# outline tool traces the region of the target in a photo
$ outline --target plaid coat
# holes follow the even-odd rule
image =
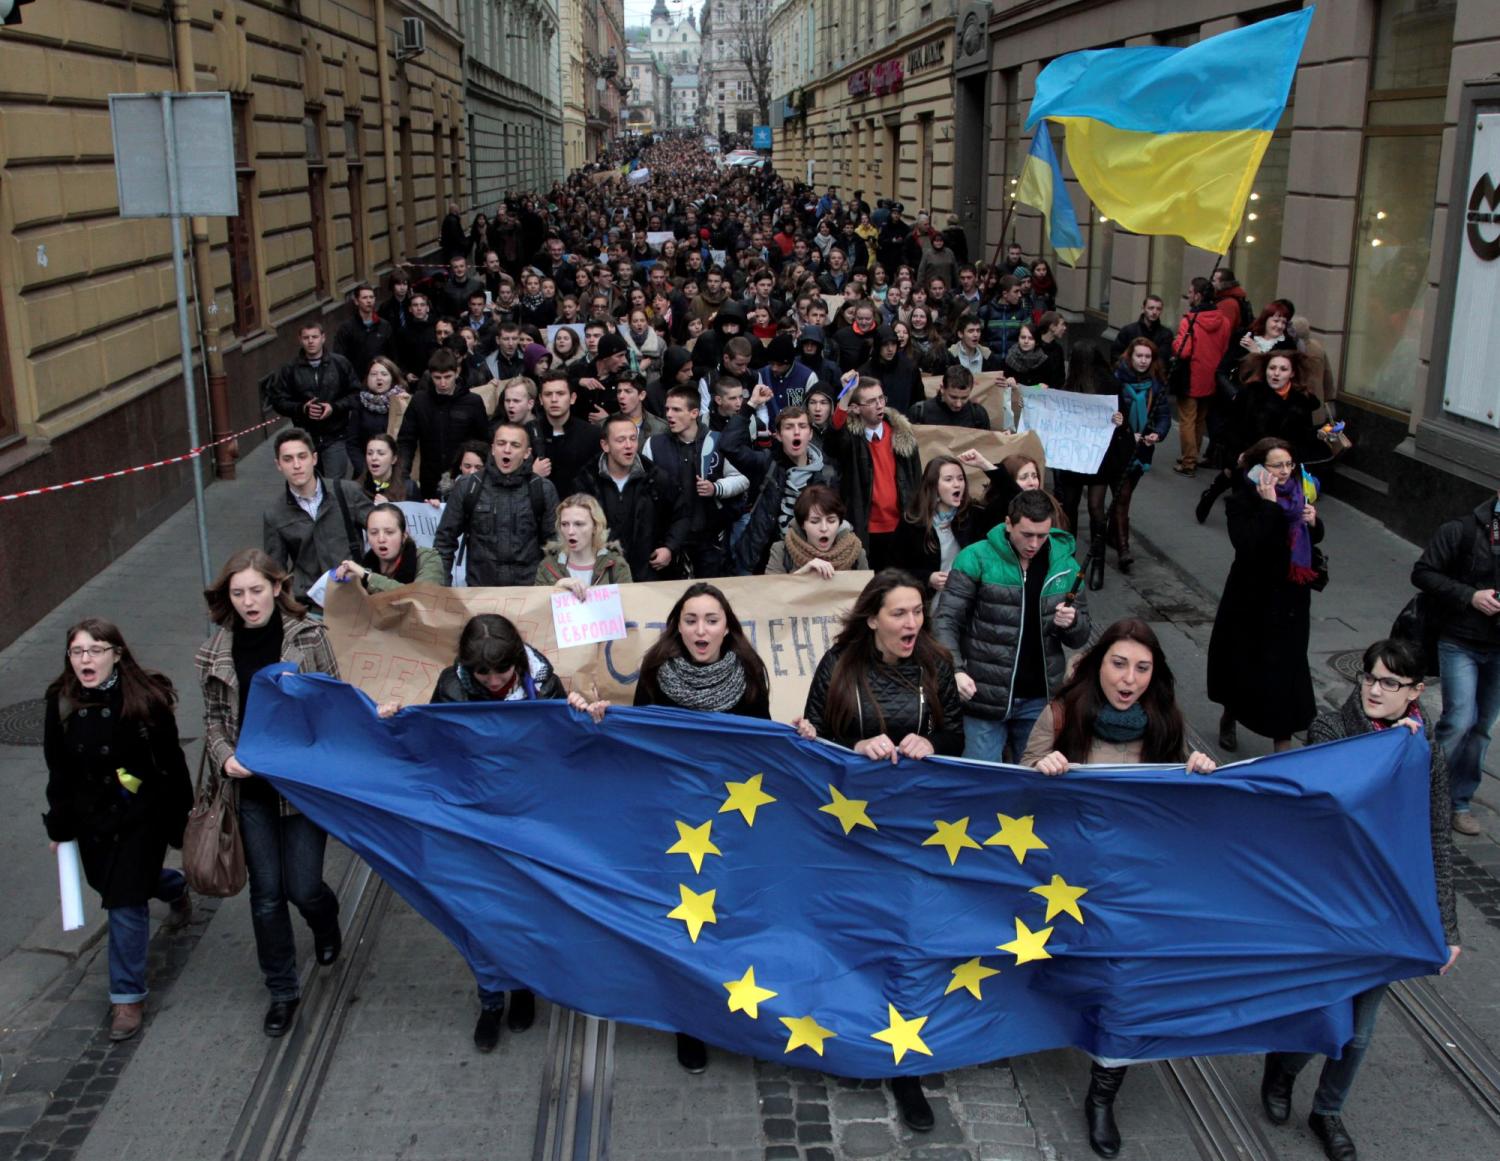
[[[240,729],[238,680],[232,654],[233,630],[224,626],[200,647],[194,659],[204,701],[205,745],[213,777],[222,777],[225,762],[235,753]],[[297,664],[300,672],[324,674],[338,678],[338,666],[324,626],[318,622],[284,615],[281,660]],[[281,799],[282,814],[295,813],[295,809]]]

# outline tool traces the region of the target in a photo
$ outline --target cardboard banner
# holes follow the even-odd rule
[[[1018,429],[1018,417],[1015,409],[1016,401],[1003,381],[1006,377],[1005,372],[982,372],[975,376],[971,401],[985,408],[990,420],[992,429],[996,431],[1013,431]],[[922,382],[925,395],[929,398],[936,398],[944,378],[940,375],[922,375]]]
[[[554,630],[550,586],[450,589],[425,583],[371,596],[358,585],[332,586],[324,617],[343,678],[379,702],[426,703],[441,671],[455,661],[459,636],[470,616],[498,612],[514,622],[526,641],[547,656],[565,685],[619,704],[631,704],[641,657],[657,639],[671,608],[691,580],[632,583],[620,587],[628,637],[601,645],[558,649]],[[802,714],[808,686],[819,661],[837,636],[842,618],[873,574],[869,572],[838,572],[831,581],[812,576],[722,578],[712,582],[724,592],[771,675],[771,717],[785,723]]]
[[[1115,394],[1094,395],[1037,387],[1025,387],[1021,389],[1024,401],[1022,419],[1023,429],[1037,434],[1052,456],[1054,468],[1083,473],[1097,472],[1114,437],[1115,427],[1112,418],[1119,406]]]
[[[1042,442],[1033,431],[1005,436],[997,432],[970,428],[913,424],[913,428],[924,465],[935,455],[945,454],[957,457],[962,451],[975,450],[998,467],[1010,455],[1025,454],[1037,461],[1041,475],[1045,478],[1046,465]],[[966,467],[971,493],[981,494],[987,482],[985,474],[974,468]]]

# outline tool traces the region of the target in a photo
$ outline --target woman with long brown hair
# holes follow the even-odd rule
[[[1004,518],[1005,508],[1016,489],[1010,474],[975,452],[965,452],[962,459],[940,454],[926,461],[918,490],[914,492],[898,528],[898,557],[934,595],[945,589],[948,572],[959,550],[982,538]],[[986,472],[990,482],[982,499],[971,494],[965,464]]]
[[[1050,776],[1064,775],[1075,764],[1121,765],[1142,763],[1185,764],[1189,773],[1210,774],[1216,764],[1202,752],[1187,752],[1183,715],[1175,700],[1175,682],[1157,636],[1143,620],[1123,619],[1108,627],[1095,645],[1079,657],[1072,674],[1037,721],[1020,762]],[[1121,1141],[1112,1106],[1132,1061],[1094,1058],[1084,1112],[1091,1149],[1102,1158],[1117,1156]]]
[[[280,1037],[288,1031],[300,999],[300,983],[288,903],[294,904],[312,929],[316,961],[325,966],[336,962],[342,946],[338,899],[322,878],[326,833],[279,795],[273,786],[240,763],[235,754],[253,675],[280,662],[294,663],[301,672],[340,676],[325,627],[306,618],[306,608],[292,596],[291,575],[260,549],[244,549],[232,555],[204,594],[210,617],[220,628],[198,651],[195,663],[203,695],[207,750],[213,776],[233,778],[248,872],[252,922],[261,970],[272,999],[262,1024],[267,1037]]]
[[[886,569],[876,574],[855,601],[832,648],[821,658],[807,695],[803,716],[794,723],[803,737],[822,737],[875,761],[917,760],[937,754],[957,757],[963,750],[962,708],[948,651],[929,634],[925,617],[926,593],[916,578],[900,569]],[[917,1132],[931,1130],[935,1120],[918,1077],[897,1077],[890,1083],[904,1122]]]
[[[173,925],[180,926],[192,915],[183,873],[163,866],[168,845],[180,846],[193,794],[174,719],[176,693],[168,677],[141,668],[114,623],[89,616],[67,629],[62,671],[45,692],[44,757],[48,769],[46,829],[54,850],[61,843],[76,840],[86,881],[100,894],[107,913],[111,1041],[127,1040],[138,1032],[143,1018],[150,928],[149,901],[155,897],[171,904]]]

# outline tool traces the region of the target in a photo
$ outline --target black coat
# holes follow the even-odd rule
[[[899,350],[891,363],[882,362],[876,353],[857,370],[859,374],[877,379],[881,382],[889,407],[908,415],[913,404],[923,399],[924,393],[920,375],[912,358]]]
[[[1299,461],[1320,459],[1319,445],[1312,419],[1313,412],[1321,405],[1310,393],[1292,389],[1284,399],[1263,382],[1254,382],[1245,386],[1231,402],[1220,453],[1222,466],[1233,467],[1241,454],[1263,438],[1276,437],[1288,442]]]
[[[838,466],[841,494],[847,509],[846,518],[865,546],[869,546],[868,526],[873,484],[873,459],[864,434],[863,423],[845,411],[846,425],[842,431],[831,430],[825,437],[824,454]],[[919,450],[910,424],[898,413],[887,411],[884,422],[890,428],[894,455],[898,510],[904,513],[920,486],[922,467]]]
[[[750,519],[734,548],[735,562],[746,574],[758,574],[764,572],[770,548],[784,533],[780,517],[791,464],[778,444],[764,450],[753,447],[750,441],[748,415],[743,411],[731,419],[724,430],[721,447],[726,459],[751,480]],[[820,466],[807,482],[838,489],[837,469],[824,457]],[[815,454],[824,456],[820,447]]]
[[[457,664],[441,671],[429,704],[458,703],[503,704],[503,700],[490,697],[472,683],[472,679],[466,680],[459,675]],[[536,698],[513,700],[565,700],[567,694],[553,667],[544,655],[527,644],[525,648],[528,661],[528,674],[522,679],[524,684],[528,677]]]
[[[46,828],[51,841],[78,841],[86,880],[101,894],[104,908],[144,904],[155,895],[168,845],[180,846],[193,793],[173,714],[164,712],[147,723],[129,723],[121,719],[122,694],[119,684],[104,693],[91,692],[64,711],[56,694],[47,698],[44,719],[44,755],[48,770]],[[121,785],[116,772],[121,769],[142,781],[133,795]]]
[[[483,400],[460,382],[452,395],[441,395],[429,386],[414,393],[405,413],[397,436],[398,452],[405,473],[410,475],[415,452],[421,451],[418,482],[423,494],[432,497],[439,496],[438,484],[443,473],[451,468],[463,443],[472,440],[487,442],[489,425]]]
[[[366,327],[357,313],[343,323],[334,334],[333,351],[348,360],[362,384],[373,360],[377,357],[389,354],[394,334],[392,324],[377,313],[373,325]]]
[[[989,475],[989,489],[983,500],[971,503],[962,516],[953,521],[952,530],[960,550],[986,537],[993,528],[1005,520],[1010,500],[1019,490],[1006,470],[1001,466]],[[904,568],[920,580],[931,597],[930,578],[932,574],[941,571],[941,550],[934,533],[929,544],[928,529],[903,517],[897,529],[897,557]]]
[[[803,716],[816,727],[821,737],[848,747],[884,732],[896,744],[913,732],[930,740],[939,756],[959,756],[964,747],[963,712],[952,665],[946,661],[938,661],[937,675],[942,721],[939,727],[936,710],[920,694],[920,671],[915,659],[908,658],[895,665],[875,663],[866,676],[873,702],[859,694],[865,729],[833,733],[826,722],[825,709],[833,671],[842,652],[836,647],[823,654],[808,690]]]
[[[1277,503],[1262,499],[1243,474],[1237,474],[1234,490],[1225,505],[1228,527],[1235,554],[1215,618],[1208,656],[1208,696],[1252,732],[1271,738],[1286,737],[1306,728],[1317,710],[1308,662],[1311,588],[1289,581],[1290,551],[1287,524]],[[1314,544],[1323,538],[1321,520],[1309,529]]]

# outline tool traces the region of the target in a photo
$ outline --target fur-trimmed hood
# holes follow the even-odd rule
[[[896,455],[904,457],[920,454],[913,428],[909,421],[898,412],[888,409],[884,417],[884,423],[891,427],[892,435],[892,448]],[[865,438],[865,424],[852,410],[848,415],[845,426],[849,438]]]

